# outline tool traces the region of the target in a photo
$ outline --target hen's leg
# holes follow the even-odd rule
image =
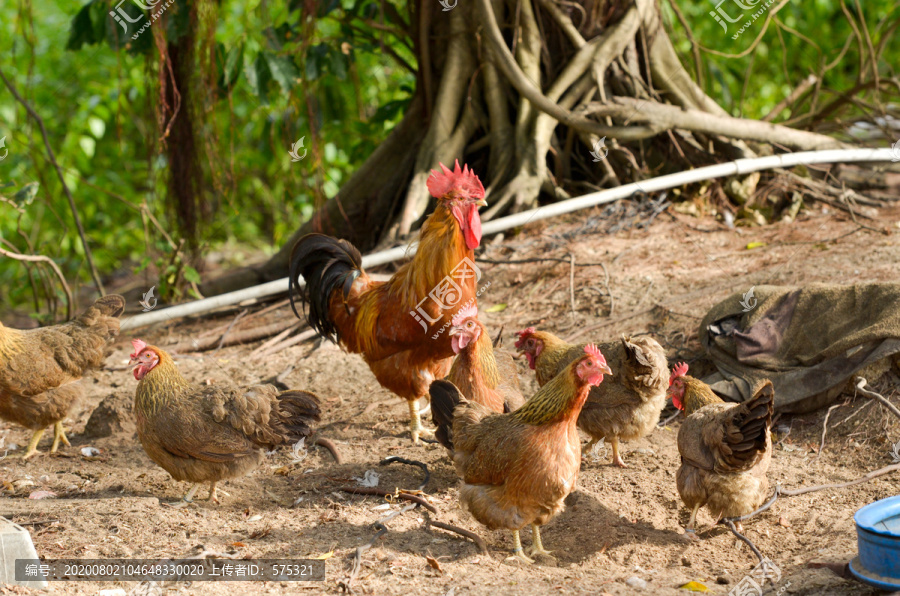
[[[582,452],[582,456],[586,456],[590,453],[594,446],[594,445],[600,440],[596,438],[592,438],[590,442],[583,448]]]
[[[530,554],[533,557],[540,555],[552,556],[551,552],[544,549],[541,538],[538,524],[532,524],[533,538],[533,545]]]
[[[687,526],[685,529],[685,533],[687,537],[694,540],[698,540],[694,526],[696,521],[696,517],[700,507],[699,503],[694,506]]]
[[[612,465],[623,468],[629,467],[627,465],[621,457],[619,453],[619,445],[617,437],[612,437],[610,443],[611,441],[612,453]]]
[[[184,496],[181,501],[173,504],[165,504],[170,507],[178,509],[186,507],[192,503],[193,503],[193,498],[200,485],[195,482],[190,489]]]
[[[527,564],[533,564],[534,560],[525,555],[521,543],[520,534],[518,530],[514,530],[513,533],[514,540],[514,544],[513,557],[517,559],[521,562]]]
[[[41,438],[45,431],[45,429],[40,429],[42,430],[35,431],[28,445],[25,453],[23,454],[22,459],[27,459],[32,456],[39,453],[37,449],[38,444]]]
[[[218,495],[220,491],[218,490],[217,485],[217,481],[210,483],[210,491],[208,496],[207,501],[212,501],[218,504],[219,502]],[[226,497],[231,497],[228,493],[223,490],[220,493]]]
[[[422,426],[419,408],[419,403],[418,399],[408,401],[410,414],[410,431],[412,440],[414,444],[418,444],[420,435],[433,435],[434,431],[427,429]]]
[[[61,420],[54,424],[54,440],[51,449],[50,453],[56,453],[61,442],[67,446],[72,446],[67,438]]]

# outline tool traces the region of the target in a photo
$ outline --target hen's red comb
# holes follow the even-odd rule
[[[524,343],[527,337],[531,335],[536,331],[535,327],[529,327],[521,331],[517,332],[518,339],[515,343],[515,348],[520,348],[524,346]]]
[[[470,198],[483,199],[485,195],[485,190],[478,176],[466,166],[461,169],[457,159],[454,170],[449,169],[440,162],[441,172],[433,170],[427,181],[427,187],[432,196],[436,198],[443,198],[452,192]]]
[[[593,360],[601,364],[606,364],[606,360],[604,356],[596,345],[592,343],[585,346],[584,351]]]
[[[473,304],[466,307],[462,308],[452,317],[451,322],[452,326],[458,326],[467,319],[472,318],[476,318],[478,313],[478,309],[476,305]]]
[[[133,339],[131,342],[134,348],[135,352],[130,357],[135,358],[148,346],[143,340],[139,339]]]
[[[675,366],[672,370],[672,374],[670,377],[670,381],[669,385],[671,386],[674,381],[677,377],[681,377],[686,375],[688,371],[688,363],[682,362]]]

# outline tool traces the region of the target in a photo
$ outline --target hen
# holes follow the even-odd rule
[[[452,338],[452,346],[457,355],[446,378],[471,402],[477,403],[496,413],[507,413],[518,409],[525,401],[519,386],[517,368],[511,354],[496,348],[492,345],[486,327],[477,319],[478,309],[474,306],[460,310],[453,319],[449,332]],[[453,438],[446,435],[450,430],[449,426],[442,427],[437,424],[436,439],[449,450]]]
[[[534,532],[532,555],[549,554],[542,546],[539,528],[564,508],[564,500],[574,489],[580,465],[579,439],[576,421],[592,387],[599,385],[610,371],[602,354],[593,344],[584,348],[582,354],[515,411],[507,414],[498,414],[479,404],[468,401],[453,384],[447,381],[436,381],[431,387],[432,407],[439,428],[452,426],[450,447],[455,467],[461,479],[460,502],[481,523],[491,529],[508,529],[514,533],[514,555],[525,563],[534,562],[523,553],[519,531],[530,523]]]
[[[477,175],[457,163],[452,171],[441,164],[441,172],[433,171],[427,182],[428,189],[437,200],[436,208],[421,227],[417,252],[411,261],[402,266],[387,282],[373,282],[362,268],[360,252],[349,242],[320,234],[310,234],[301,238],[293,249],[290,266],[291,299],[295,314],[299,315],[293,301],[293,290],[302,276],[307,284],[298,293],[307,307],[306,319],[322,335],[339,343],[350,352],[361,354],[381,385],[409,402],[411,436],[415,444],[423,431],[417,401],[427,394],[431,381],[444,377],[449,371],[453,352],[450,335],[442,332],[450,325],[455,307],[476,305],[476,278],[478,271],[473,262],[473,251],[480,245],[481,225],[478,207],[484,205],[484,189]]]
[[[148,456],[178,481],[190,481],[193,485],[179,506],[190,503],[200,483],[210,483],[209,500],[217,501],[217,484],[220,480],[242,476],[256,468],[264,458],[264,450],[270,450],[279,445],[294,443],[310,434],[312,423],[320,419],[319,399],[310,392],[292,390],[280,392],[272,384],[230,389],[214,386],[192,386],[179,372],[169,354],[140,340],[133,340],[134,352],[131,356],[137,385],[134,407],[138,437]]]
[[[672,382],[669,391],[675,406],[684,412],[686,418],[679,431],[677,443],[682,462],[676,477],[678,491],[683,501],[692,511],[686,531],[693,532],[698,510],[705,505],[718,523],[723,517],[741,516],[756,510],[768,497],[768,483],[766,475],[772,456],[772,446],[770,436],[774,403],[774,391],[772,383],[765,379],[754,388],[752,399],[742,403],[725,403],[705,383],[687,375],[688,365],[682,362],[672,371]]]
[[[649,337],[623,338],[621,340],[598,345],[615,373],[611,380],[592,390],[578,420],[578,427],[591,436],[591,442],[584,448],[587,453],[596,442],[604,438],[610,442],[612,449],[612,464],[621,467],[627,467],[619,452],[619,441],[632,441],[648,435],[656,426],[666,401],[666,391],[669,384],[669,372],[665,351],[657,341]],[[544,385],[581,353],[583,345],[572,345],[548,332],[537,331],[532,326],[518,333],[516,348],[525,355],[531,368],[535,370],[538,383]]]
[[[7,328],[0,323],[0,417],[35,431],[23,456],[27,458],[37,453],[37,446],[46,428],[54,425],[54,438],[50,453],[56,453],[60,442],[70,446],[61,422],[84,390],[78,382],[87,370],[100,367],[104,361],[106,344],[118,335],[120,322],[118,318],[124,311],[125,299],[118,295],[109,295],[99,299],[76,319],[65,324],[30,330],[19,330]]]

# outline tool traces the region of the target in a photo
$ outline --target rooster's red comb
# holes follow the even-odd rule
[[[131,358],[135,358],[148,346],[143,340],[139,339],[133,339],[131,342],[135,350],[133,354],[131,354]]]
[[[529,327],[521,331],[517,332],[518,339],[515,343],[515,348],[522,348],[526,339],[536,331],[535,327]]]
[[[676,365],[672,370],[672,373],[670,377],[670,387],[674,381],[678,377],[682,377],[686,375],[689,368],[687,363],[681,362]]]
[[[461,169],[457,159],[454,170],[449,169],[440,162],[441,171],[432,170],[431,176],[427,179],[427,187],[432,196],[436,198],[443,198],[452,192],[470,198],[483,199],[485,195],[485,190],[477,175],[466,166]]]
[[[464,320],[471,318],[476,318],[478,313],[478,309],[476,305],[473,304],[462,308],[452,317],[451,322],[452,326],[460,326]]]
[[[606,360],[604,356],[599,349],[595,344],[592,343],[585,346],[584,351],[593,360],[598,363],[602,364],[606,364]]]

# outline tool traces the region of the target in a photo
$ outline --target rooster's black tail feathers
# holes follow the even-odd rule
[[[453,383],[443,380],[436,380],[431,384],[429,391],[431,399],[432,419],[436,427],[435,436],[439,443],[449,450],[453,450],[452,430],[455,407],[460,404],[463,398],[459,390]]]
[[[329,307],[332,294],[336,288],[341,287],[345,300],[348,296],[353,283],[362,272],[362,256],[350,242],[314,232],[305,236],[299,240],[293,249],[290,260],[289,283],[289,292],[292,308],[297,317],[302,318],[295,305],[295,287],[300,298],[306,305],[306,319],[311,326],[323,336],[336,342],[340,340],[338,329],[330,318]],[[305,286],[301,286],[300,276],[305,280]]]

